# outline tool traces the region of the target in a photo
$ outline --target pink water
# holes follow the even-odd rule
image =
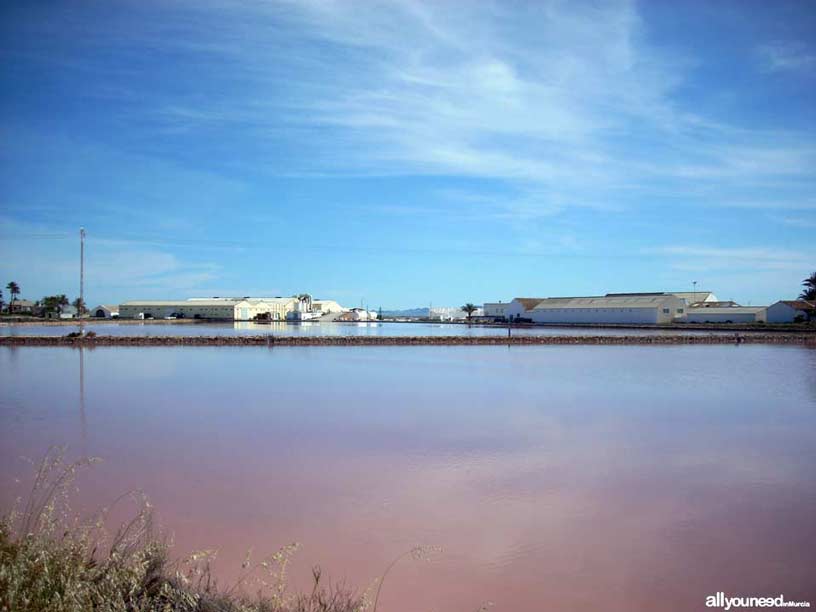
[[[704,610],[706,596],[717,592],[816,600],[816,351],[797,347],[744,346],[586,347],[171,348],[115,348],[84,350],[46,348],[0,349],[0,501],[7,506],[31,471],[19,456],[40,456],[50,444],[68,444],[70,456],[95,455],[105,460],[82,478],[77,506],[93,508],[132,488],[146,491],[163,526],[174,534],[178,556],[199,548],[219,548],[215,569],[226,583],[235,579],[247,549],[268,553],[291,541],[302,543],[293,565],[293,587],[307,585],[311,565],[319,563],[327,575],[365,590],[397,555],[420,543],[443,548],[428,561],[405,560],[388,576],[379,609],[395,612],[473,609],[490,600],[497,610]]]

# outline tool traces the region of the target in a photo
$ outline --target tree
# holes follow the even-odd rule
[[[76,308],[77,312],[77,316],[81,316],[87,312],[84,302],[81,298],[77,298],[73,301],[72,305]]]
[[[69,299],[63,294],[58,295],[46,296],[41,301],[41,306],[45,312],[55,312],[60,310],[60,308],[69,304]]]
[[[9,312],[13,312],[13,306],[15,299],[20,293],[20,287],[16,282],[12,281],[7,284],[6,288],[7,288],[10,294],[11,298],[9,305]]]
[[[0,290],[0,312],[2,312],[3,306],[4,305],[3,296],[2,290]]]
[[[804,279],[802,284],[805,288],[800,295],[798,299],[807,300],[816,300],[816,272],[813,272],[808,278]]]
[[[469,322],[472,318],[473,313],[477,311],[478,307],[471,303],[468,303],[461,307],[461,310],[465,312],[467,316]]]

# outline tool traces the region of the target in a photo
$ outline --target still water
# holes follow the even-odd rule
[[[98,322],[91,321],[84,323],[84,329],[101,335],[134,336],[215,336],[229,335],[336,336],[465,336],[507,335],[507,327],[443,323],[367,322],[346,323],[336,322],[315,322],[262,324],[250,322],[212,322],[192,323],[122,321]],[[574,327],[517,327],[512,329],[512,335],[675,335],[724,334],[734,336],[734,331],[668,329],[641,329]],[[46,335],[51,336],[62,336],[79,329],[79,325],[27,324],[0,324],[0,336]],[[739,332],[743,334],[756,332]]]
[[[443,547],[429,562],[405,561],[386,580],[379,608],[393,612],[474,610],[487,600],[503,611],[570,610],[704,610],[705,596],[719,592],[816,600],[816,351],[797,347],[741,346],[599,347],[135,348],[0,348],[0,501],[6,507],[22,489],[14,480],[31,472],[20,456],[40,456],[50,444],[67,444],[72,458],[88,453],[105,460],[80,479],[81,505],[94,508],[131,489],[143,489],[156,507],[160,523],[175,534],[177,555],[201,548],[219,548],[215,569],[224,581],[233,581],[248,548],[262,554],[294,540],[302,543],[291,574],[296,585],[306,585],[312,564],[320,563],[326,576],[366,588],[397,555],[420,543]]]

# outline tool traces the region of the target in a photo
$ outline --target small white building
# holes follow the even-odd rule
[[[313,311],[321,315],[325,314],[346,312],[348,310],[335,301],[331,300],[312,300],[312,307]]]
[[[525,319],[530,319],[531,317],[529,313],[538,304],[548,298],[514,298],[507,306],[505,310],[505,316],[508,320]]]
[[[265,317],[272,320],[285,320],[288,312],[293,308],[297,298],[276,298],[266,299],[250,298],[246,299],[230,298],[195,298],[187,300],[150,300],[125,302],[119,306],[119,314],[121,318],[136,319],[152,318],[156,319],[174,317],[201,319],[224,320],[251,321],[259,317]]]
[[[533,308],[528,311],[529,317],[534,323],[595,324],[663,324],[670,323],[685,313],[685,300],[670,294],[658,294],[656,295],[625,295],[617,296],[549,298],[541,301]]]
[[[813,302],[804,300],[783,300],[775,303],[767,308],[767,323],[791,323],[799,321],[807,321],[816,318],[816,301]]]
[[[749,307],[741,306],[716,308],[718,307],[710,307],[699,306],[689,308],[684,321],[688,323],[752,323],[765,322],[767,307]]]
[[[429,318],[434,320],[447,321],[464,320],[468,318],[468,314],[461,308],[455,307],[437,307],[429,309]],[[472,313],[471,318],[483,316],[483,310],[480,306]]]
[[[93,317],[100,318],[107,318],[107,319],[119,317],[119,305],[106,305],[100,304],[91,311]]]
[[[485,317],[496,319],[505,319],[507,316],[507,310],[509,303],[498,302],[496,303],[484,303],[483,308],[483,313]]]
[[[695,291],[691,292],[668,292],[684,300],[689,307],[691,304],[702,303],[718,302],[719,300],[716,295],[709,291]]]
[[[78,317],[78,311],[76,307],[72,305],[65,305],[59,307],[58,312],[58,318],[63,319],[73,319]]]

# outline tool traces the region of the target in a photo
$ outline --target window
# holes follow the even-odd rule
[[[677,314],[683,314],[684,310],[683,308],[679,308],[676,310]]]
[[[670,309],[668,308],[663,308],[663,312],[664,314],[668,314],[670,313]]]

